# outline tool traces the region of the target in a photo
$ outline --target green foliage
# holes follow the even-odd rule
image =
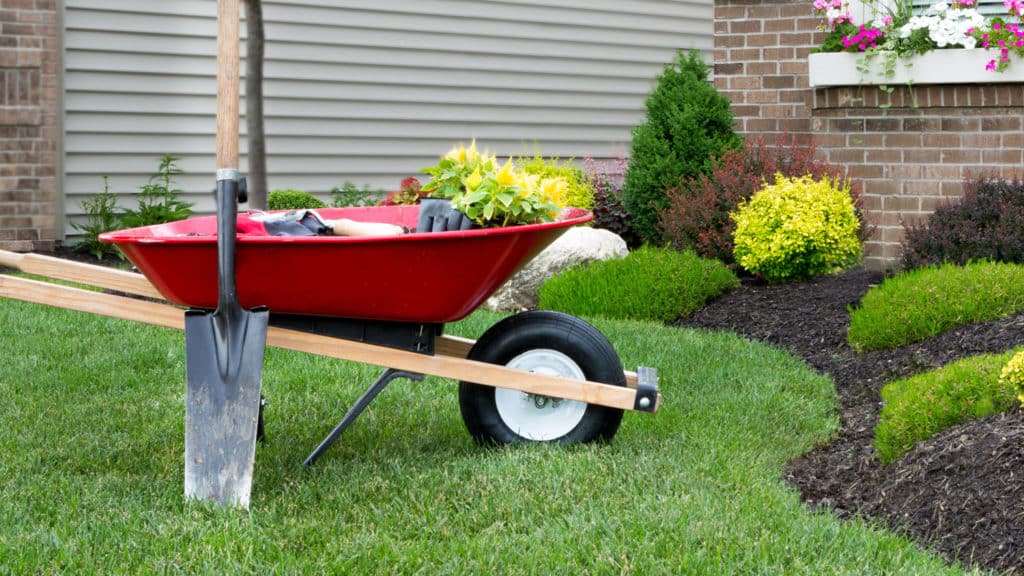
[[[681,253],[668,249],[645,246],[628,254],[625,258],[600,261],[563,272],[544,283],[540,290],[540,307],[582,316],[602,316],[614,318],[668,322],[691,313],[700,308],[710,299],[739,284],[735,274],[718,261],[703,259],[692,253]]]
[[[700,256],[719,259],[728,265],[734,264],[734,247],[733,243],[734,223],[729,216],[740,204],[766,185],[775,183],[776,176],[796,177],[810,175],[816,180],[842,177],[846,171],[816,157],[814,144],[802,144],[796,139],[781,134],[771,143],[760,137],[747,138],[742,149],[727,152],[721,156],[710,174],[702,174],[694,179],[689,179],[667,190],[667,207],[658,215],[664,241],[679,250],[693,250]],[[869,237],[872,230],[862,222],[859,236],[863,242]],[[855,206],[859,207],[859,195],[855,187],[850,186]]]
[[[986,262],[972,262],[963,266],[950,264],[919,268],[902,273],[869,290],[856,309],[851,310],[848,343],[858,351],[895,348],[926,339],[961,324],[987,321],[1024,311],[1024,265]]]
[[[173,188],[173,176],[184,172],[175,165],[177,158],[171,155],[164,155],[161,160],[158,170],[140,190],[138,208],[121,210],[117,203],[117,195],[109,191],[109,178],[104,176],[104,192],[81,202],[81,206],[86,215],[86,224],[71,223],[73,227],[83,233],[83,238],[74,246],[77,251],[89,253],[101,260],[107,255],[123,256],[114,246],[100,241],[98,237],[101,233],[113,230],[146,226],[184,219],[191,215],[191,204],[177,199],[182,190]]]
[[[127,209],[120,217],[121,225],[126,228],[146,226],[181,220],[191,215],[191,204],[177,199],[182,190],[172,188],[174,183],[173,176],[184,172],[174,164],[179,159],[169,154],[162,157],[157,173],[152,176],[147,184],[141,187],[137,209]]]
[[[999,378],[1000,385],[1012,389],[1017,396],[1019,402],[1024,403],[1024,350],[1014,355],[1001,370]]]
[[[558,158],[545,158],[538,154],[531,158],[521,158],[516,161],[517,168],[526,173],[538,176],[541,180],[551,178],[562,178],[566,183],[566,191],[561,200],[562,205],[581,208],[589,210],[594,206],[594,189],[588,180],[583,170],[572,160],[563,161]]]
[[[73,227],[83,233],[84,237],[75,247],[76,251],[89,253],[100,261],[109,254],[124,259],[123,254],[112,244],[100,241],[98,237],[101,233],[118,229],[120,222],[119,210],[117,204],[117,196],[109,191],[109,178],[104,176],[104,191],[88,199],[82,201],[81,205],[86,215],[86,224],[71,223]]]
[[[312,194],[304,191],[292,189],[285,189],[281,190],[274,190],[268,196],[268,210],[285,210],[316,209],[328,207],[327,205]]]
[[[386,193],[382,190],[374,189],[368,186],[361,188],[357,187],[354,183],[347,181],[340,187],[333,187],[330,192],[332,200],[331,206],[335,208],[369,206],[376,205]]]
[[[979,418],[1007,410],[1018,404],[1014,386],[1001,381],[1000,370],[1012,357],[1024,359],[1024,352],[992,354],[963,359],[937,370],[887,384],[881,391],[883,406],[876,429],[875,447],[882,463],[890,463],[912,448],[915,443],[966,420]]]
[[[667,205],[666,191],[684,180],[711,171],[717,157],[727,150],[740,148],[741,138],[733,132],[733,120],[728,99],[720,95],[707,80],[708,68],[696,50],[685,55],[680,51],[673,62],[666,66],[655,89],[646,101],[646,118],[644,123],[634,128],[632,138],[632,152],[625,176],[623,202],[634,218],[634,227],[645,242],[661,244],[658,215]]]
[[[855,209],[848,182],[829,179],[815,180],[808,176],[792,179],[778,175],[775,182],[756,193],[729,216],[735,221],[734,254],[736,262],[745,269],[772,282],[803,279],[838,270],[858,262],[861,256],[861,245],[858,235],[860,221]]]

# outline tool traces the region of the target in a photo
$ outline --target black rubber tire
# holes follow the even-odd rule
[[[469,359],[503,365],[525,352],[537,349],[553,349],[569,357],[580,367],[587,380],[619,386],[627,386],[621,361],[608,340],[592,325],[571,315],[549,310],[535,310],[509,317],[491,327],[475,344],[468,355]],[[537,442],[513,431],[502,419],[495,402],[495,388],[463,381],[459,386],[460,408],[464,422],[470,434],[481,444],[511,444]],[[581,421],[570,431],[561,437],[547,441],[564,445],[610,440],[618,430],[623,414],[623,410],[588,404]]]

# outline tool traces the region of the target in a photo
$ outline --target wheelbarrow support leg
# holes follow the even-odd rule
[[[326,451],[355,420],[387,385],[395,378],[406,378],[416,381],[423,381],[423,374],[402,371],[388,368],[383,372],[349,410],[341,421],[309,456],[303,463],[307,466],[312,466],[319,457]]]

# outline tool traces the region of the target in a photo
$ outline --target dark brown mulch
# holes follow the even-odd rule
[[[881,406],[880,389],[889,381],[934,369],[967,356],[1004,351],[1024,344],[1024,314],[984,323],[962,326],[928,340],[894,350],[856,354],[845,341],[849,320],[847,305],[855,305],[871,286],[883,280],[879,273],[856,269],[835,276],[819,278],[805,283],[768,286],[749,281],[677,323],[684,326],[728,330],[789,350],[814,368],[833,377],[841,406],[842,427],[836,439],[788,464],[785,479],[799,489],[807,505],[828,507],[841,517],[860,515],[879,519],[951,559],[1013,574],[1024,572],[1024,411],[1018,410],[958,425],[920,444],[900,460],[884,468],[877,462],[871,442]]]

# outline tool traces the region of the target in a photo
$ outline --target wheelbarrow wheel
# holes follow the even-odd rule
[[[522,313],[504,320],[489,329],[470,350],[469,359],[503,365],[528,372],[626,386],[622,364],[610,343],[596,328],[579,318],[555,311],[538,310]],[[615,435],[622,418],[622,410],[488,386],[462,381],[459,386],[460,408],[465,425],[472,436],[481,444],[509,444],[529,442],[556,442],[564,445],[609,440]]]

